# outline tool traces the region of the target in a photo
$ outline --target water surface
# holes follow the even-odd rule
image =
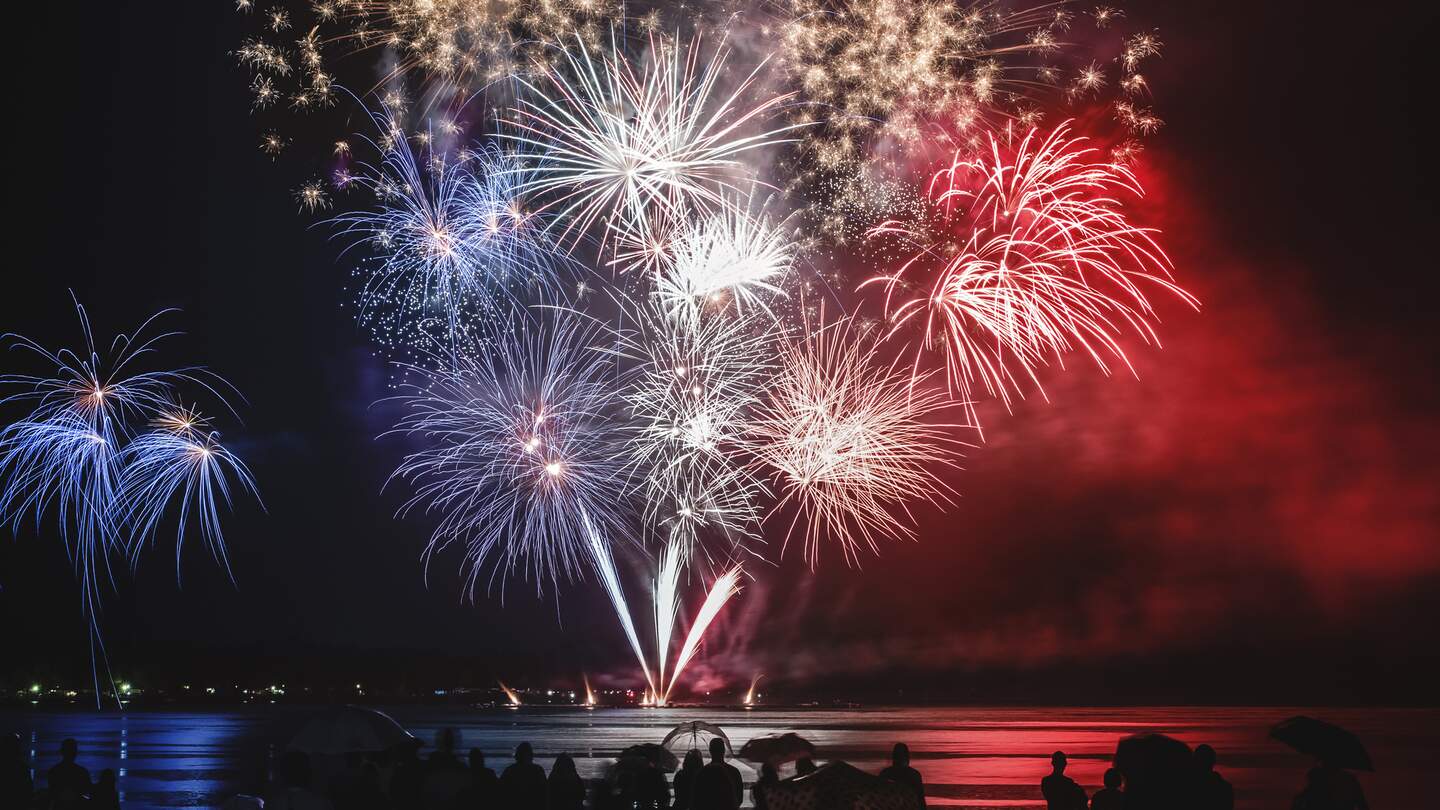
[[[1070,775],[1093,793],[1119,739],[1134,733],[1161,731],[1192,744],[1209,743],[1219,751],[1221,772],[1236,786],[1238,808],[1288,807],[1311,761],[1268,739],[1267,727],[1290,714],[1310,713],[1343,725],[1361,735],[1376,762],[1377,773],[1360,775],[1373,807],[1397,810],[1422,810],[1422,781],[1440,772],[1440,709],[1169,708],[1056,708],[736,709],[477,709],[405,706],[388,710],[415,735],[432,742],[438,728],[454,728],[463,735],[462,747],[481,746],[496,771],[510,763],[508,754],[520,741],[531,741],[547,771],[557,753],[571,752],[583,777],[598,776],[621,748],[637,742],[659,741],[670,728],[687,719],[703,719],[724,726],[736,748],[752,737],[794,730],[816,744],[823,759],[839,758],[873,772],[884,766],[893,742],[908,742],[935,806],[1043,808],[1037,787],[1053,750],[1062,749],[1071,757]],[[74,711],[0,711],[0,730],[19,732],[41,779],[65,737],[76,737],[92,777],[105,767],[116,769],[126,807],[214,807],[236,792],[259,792],[272,758],[313,709],[275,706],[204,712],[134,710],[123,714]],[[756,773],[739,762],[748,783]]]

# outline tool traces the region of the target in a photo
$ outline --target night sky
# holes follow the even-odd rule
[[[965,700],[1429,702],[1440,668],[1440,340],[1437,336],[1433,134],[1422,125],[1434,83],[1426,61],[1433,10],[1321,11],[1317,3],[1125,3],[1131,17],[1157,26],[1166,49],[1148,71],[1166,127],[1149,141],[1140,169],[1150,194],[1136,216],[1161,228],[1180,281],[1204,303],[1202,313],[1164,306],[1164,350],[1129,346],[1139,380],[1079,366],[1044,374],[1049,399],[981,408],[988,440],[950,481],[963,496],[948,512],[922,511],[919,543],[894,543],[853,571],[833,552],[813,575],[795,553],[746,589],[694,669],[698,686],[734,687],[757,670],[780,692]],[[110,3],[51,9],[52,20],[13,33],[25,58],[10,61],[11,197],[0,329],[68,345],[80,339],[66,289],[74,289],[103,335],[131,328],[160,307],[180,307],[170,359],[203,363],[227,377],[250,400],[225,439],[255,471],[268,513],[244,504],[228,525],[237,589],[195,544],[177,586],[173,554],[157,548],[108,600],[104,615],[115,671],[156,682],[215,673],[343,679],[356,672],[394,680],[574,683],[582,670],[635,680],[629,650],[597,585],[589,581],[539,599],[524,585],[465,604],[453,556],[438,559],[426,583],[419,558],[430,524],[391,518],[403,494],[380,489],[406,445],[383,438],[386,371],[345,304],[349,270],[324,228],[296,215],[289,191],[305,178],[256,149],[262,127],[248,115],[247,78],[228,55],[246,32],[226,2],[185,2],[134,10]],[[73,576],[58,538],[28,528],[0,543],[0,679],[85,682],[87,649]]]

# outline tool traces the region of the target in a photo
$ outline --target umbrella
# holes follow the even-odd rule
[[[921,810],[921,799],[910,787],[864,772],[844,762],[831,762],[807,776],[784,780],[767,785],[763,789],[766,806],[772,810],[813,810],[818,807],[827,810]]]
[[[1187,797],[1186,793],[1192,773],[1192,752],[1188,745],[1177,739],[1159,733],[1150,733],[1123,738],[1117,745],[1113,760],[1114,767],[1121,771],[1125,778],[1127,807],[1146,808],[1169,808],[1180,806]]]
[[[723,740],[727,751],[733,753],[733,748],[727,734],[717,725],[702,721],[690,721],[679,725],[667,734],[660,745],[667,749],[671,748],[673,743],[689,741],[684,750],[695,749],[704,750],[705,746],[701,743],[711,738],[718,738]]]
[[[337,755],[353,752],[378,752],[405,745],[417,745],[421,743],[388,715],[380,711],[352,705],[347,705],[310,718],[288,744],[287,749],[313,754],[330,754]]]
[[[634,761],[643,760],[666,772],[673,772],[677,768],[679,763],[675,754],[663,746],[650,743],[631,745],[622,750],[619,757],[621,764],[625,765],[627,760]]]
[[[793,732],[777,736],[769,736],[751,739],[744,744],[739,753],[740,758],[753,762],[769,762],[776,765],[804,758],[814,758],[817,750],[813,744]]]
[[[1345,729],[1327,722],[1305,716],[1294,716],[1274,726],[1269,733],[1271,737],[1302,753],[1310,755],[1331,766],[1353,770],[1374,771],[1372,761],[1364,746],[1354,734]]]

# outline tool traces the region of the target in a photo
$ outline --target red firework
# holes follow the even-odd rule
[[[1052,359],[1063,365],[1065,355],[1077,351],[1087,355],[1106,374],[1114,362],[1130,367],[1120,341],[1129,332],[1158,345],[1157,316],[1146,293],[1155,287],[1174,294],[1193,307],[1199,303],[1172,280],[1171,263],[1150,229],[1132,225],[1118,195],[1143,196],[1143,189],[1129,167],[1099,158],[1102,152],[1071,132],[1067,121],[1045,136],[1033,129],[1017,143],[990,133],[987,148],[977,153],[957,153],[949,166],[935,173],[928,188],[934,217],[925,232],[895,221],[884,222],[867,233],[870,240],[899,239],[906,257],[895,271],[863,282],[885,287],[885,310],[895,332],[916,319],[924,320],[924,335],[916,351],[916,369],[925,352],[943,350],[950,386],[973,409],[977,388],[1010,406],[1012,394],[1023,398],[1026,380],[1040,390],[1036,371]]]

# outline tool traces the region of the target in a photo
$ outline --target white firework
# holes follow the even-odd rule
[[[763,93],[756,80],[764,62],[726,90],[728,49],[724,44],[708,51],[697,38],[685,45],[652,36],[647,54],[637,65],[619,53],[614,41],[608,54],[597,55],[580,39],[536,80],[518,79],[524,90],[510,114],[508,136],[536,156],[534,175],[525,185],[527,191],[548,196],[566,235],[578,239],[600,221],[602,246],[622,234],[644,245],[658,220],[679,221],[694,212],[718,211],[754,181],[745,159],[768,145],[779,143],[794,125],[772,126],[768,121],[790,96]]]
[[[700,534],[717,535],[733,543],[755,536],[764,482],[742,462],[748,442],[747,420],[774,372],[778,330],[772,322],[716,312],[691,324],[678,324],[666,315],[661,304],[653,300],[627,307],[634,323],[618,332],[618,352],[629,367],[620,394],[626,406],[629,468],[642,494],[648,526],[667,539],[679,539],[684,562]]]
[[[955,465],[961,440],[955,435],[968,426],[929,421],[953,405],[942,386],[929,386],[929,374],[914,375],[880,359],[875,344],[853,333],[849,319],[821,326],[785,348],[780,370],[752,419],[749,448],[760,465],[769,471],[780,496],[769,516],[792,513],[784,544],[800,531],[807,561],[815,566],[820,543],[827,536],[839,544],[848,562],[855,563],[862,545],[877,553],[879,537],[913,538],[910,503],[947,501],[952,490],[939,476]]]
[[[656,276],[656,294],[672,319],[695,323],[702,310],[724,308],[733,304],[738,313],[748,307],[772,314],[768,300],[785,296],[782,286],[790,270],[795,252],[794,241],[762,212],[751,216],[745,205],[732,205],[690,221],[674,241],[666,261],[662,261]]]

